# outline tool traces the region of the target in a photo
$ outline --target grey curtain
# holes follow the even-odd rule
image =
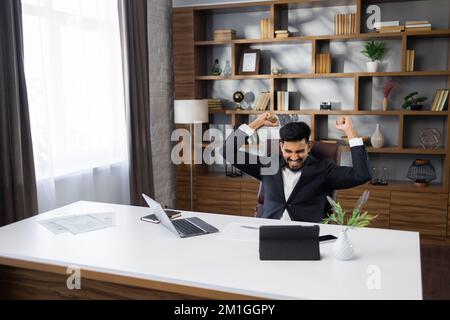
[[[144,193],[154,198],[154,187],[151,144],[150,121],[149,57],[148,49],[147,8],[147,0],[134,0],[132,1],[122,0],[119,4],[122,32],[122,38],[125,49],[126,64],[125,68],[127,69],[125,82],[128,90],[128,113],[130,144],[130,199],[132,205],[147,205],[140,194]]]
[[[0,0],[0,7],[0,226],[8,224],[31,216],[37,213],[37,196],[31,134],[26,85],[24,71],[22,21],[21,0]]]

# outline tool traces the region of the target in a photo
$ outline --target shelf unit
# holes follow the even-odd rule
[[[312,140],[319,139],[319,126],[330,118],[342,115],[389,117],[398,124],[397,145],[377,149],[368,147],[368,151],[371,155],[381,157],[385,155],[402,157],[417,156],[439,157],[442,161],[442,183],[432,184],[421,190],[408,181],[390,181],[388,186],[375,186],[368,184],[362,187],[378,192],[385,192],[390,202],[391,192],[407,192],[411,194],[434,193],[444,194],[448,200],[450,169],[450,154],[447,145],[450,141],[448,101],[445,111],[372,110],[365,100],[366,96],[364,85],[372,82],[377,78],[389,77],[402,79],[423,78],[428,79],[445,78],[446,87],[450,87],[450,58],[447,50],[447,65],[443,70],[423,70],[406,72],[406,52],[415,45],[416,41],[428,41],[427,39],[441,38],[450,43],[450,28],[421,32],[382,33],[364,32],[363,19],[365,10],[369,4],[385,4],[406,2],[402,0],[339,0],[335,1],[323,0],[286,0],[176,8],[173,15],[175,82],[175,95],[177,99],[191,99],[212,98],[209,91],[212,83],[223,81],[264,81],[271,96],[269,110],[280,115],[299,115],[308,117],[312,130]],[[327,50],[332,43],[343,43],[367,40],[394,40],[401,43],[400,62],[396,71],[368,73],[363,71],[351,72],[314,73],[315,55],[323,50]],[[345,109],[328,111],[315,109],[307,105],[299,110],[277,111],[276,92],[287,87],[287,82],[298,79],[345,79],[354,83],[354,105],[346,105]],[[286,13],[292,8],[323,8],[340,5],[353,7],[356,14],[357,33],[349,35],[295,35],[291,37],[279,39],[274,37],[274,30],[286,27]],[[307,45],[312,49],[307,58],[312,61],[306,72],[273,75],[268,72],[256,75],[241,75],[238,70],[240,53],[243,49],[260,45],[265,46],[289,45],[294,47],[298,45]],[[249,12],[259,17],[269,17],[272,26],[269,39],[260,39],[256,37],[240,38],[228,41],[212,41],[210,25],[213,16],[222,14],[237,15]],[[444,124],[443,140],[445,145],[437,149],[423,149],[418,146],[410,146],[405,143],[405,131],[410,122],[419,122],[425,119],[441,119]],[[219,48],[228,51],[232,68],[232,75],[228,77],[209,75],[208,55]],[[236,126],[263,112],[252,110],[220,110],[210,112],[211,116],[226,116],[230,125]],[[199,175],[203,179],[210,177],[217,180],[217,175],[202,169]],[[447,233],[447,226],[445,232],[438,237],[434,233],[430,236],[442,239]],[[360,191],[360,187],[349,190],[349,194]],[[446,205],[442,215],[449,219]],[[345,191],[339,193],[345,197]],[[183,203],[179,202],[179,206],[183,208]],[[254,184],[253,191],[258,185]],[[183,181],[179,180],[182,187]],[[450,238],[450,227],[448,233]]]

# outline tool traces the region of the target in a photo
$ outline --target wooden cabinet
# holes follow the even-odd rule
[[[211,177],[207,176],[198,176],[196,183],[196,188],[197,192],[196,199],[196,204],[195,211],[210,212],[234,215],[241,215],[240,185],[241,185],[240,179],[234,179],[225,177],[219,177],[215,176]]]
[[[382,191],[374,190],[370,192],[370,197],[367,203],[363,208],[364,211],[368,211],[372,215],[377,215],[377,217],[369,227],[382,228],[389,228],[390,224],[389,223],[390,191]],[[364,188],[352,188],[354,189],[342,190],[337,191],[336,196],[337,200],[346,211],[347,213],[351,213],[357,202],[359,198],[364,191]]]
[[[446,238],[448,194],[430,193],[419,193],[399,192],[393,191],[391,194],[390,221],[390,227],[394,229],[417,231],[423,236],[442,240]]]
[[[364,126],[357,129],[371,135],[370,125],[380,122],[392,136],[384,140],[390,143],[381,148],[367,147],[373,167],[388,167],[388,186],[379,187],[368,185],[337,192],[337,198],[348,211],[352,209],[359,196],[367,187],[371,192],[371,196],[364,209],[379,216],[371,226],[376,227],[419,231],[423,236],[438,239],[450,237],[450,222],[448,197],[450,176],[450,149],[447,145],[450,139],[449,120],[450,113],[447,102],[443,111],[431,111],[431,102],[437,88],[449,87],[450,71],[446,59],[433,59],[431,52],[427,52],[427,42],[450,39],[450,29],[437,29],[427,32],[372,33],[365,29],[362,18],[369,1],[356,0],[349,10],[356,12],[356,33],[347,35],[321,34],[295,32],[288,38],[276,38],[272,31],[289,27],[289,19],[299,8],[312,10],[324,26],[329,25],[328,33],[333,33],[333,16],[330,12],[320,16],[320,10],[329,10],[325,2],[296,0],[287,5],[272,1],[253,3],[236,3],[173,9],[174,82],[176,99],[222,99],[224,110],[210,109],[211,123],[236,126],[263,112],[259,110],[234,110],[234,106],[229,103],[234,90],[241,90],[241,82],[250,83],[256,101],[260,92],[270,92],[269,110],[284,117],[297,116],[310,123],[312,130],[311,139],[317,141],[330,139],[328,129],[336,116],[350,116],[364,120]],[[194,201],[196,210],[250,216],[254,214],[259,183],[247,178],[230,178],[212,173],[195,179]],[[391,66],[387,72],[366,72],[365,67],[358,66],[358,61],[342,61],[353,56],[340,53],[333,56],[333,65],[329,73],[315,73],[316,54],[332,53],[338,43],[355,45],[375,38],[378,42],[387,40],[397,44],[391,48],[393,54],[398,54],[396,66]],[[393,99],[387,111],[380,110],[372,102],[372,92],[379,89],[380,80],[388,77],[399,82],[402,88],[420,89],[429,98],[422,111],[404,110]],[[308,99],[292,99],[288,109],[278,106],[277,93],[285,91],[300,95],[297,88],[299,84],[317,83],[313,91],[303,90],[302,95],[317,96],[324,92],[323,101],[331,94],[325,89],[331,78],[336,87],[351,88],[346,95],[331,97],[335,100],[344,100],[350,97],[338,110],[320,110],[318,104]],[[424,189],[417,188],[406,177],[408,167],[414,159],[423,158],[431,160],[439,175],[437,181]],[[243,50],[261,48],[264,53],[259,74],[242,74],[238,69]],[[441,145],[438,149],[423,149],[419,140],[420,130],[428,127],[437,127],[442,134]],[[185,206],[190,198],[185,172],[177,172],[177,202]],[[213,75],[211,71],[212,62],[219,57],[222,64],[229,59],[233,73],[229,76]],[[431,64],[417,64],[414,71],[406,73],[407,51],[413,49],[423,53],[417,56]],[[235,28],[237,39],[225,40],[214,39],[214,30],[225,28]],[[271,33],[262,40],[259,29],[261,18],[269,18]],[[270,66],[272,62],[287,68],[280,74],[272,74]],[[392,11],[397,20],[405,20],[404,12],[398,7],[396,12]],[[446,43],[442,52],[447,58],[449,54]],[[296,60],[305,62],[306,69],[297,65]],[[347,64],[354,64],[356,68],[343,68]],[[378,0],[379,3],[398,1]],[[290,62],[295,69],[289,68]]]
[[[195,72],[194,49],[194,12],[192,8],[173,9],[173,61],[176,68],[174,68],[175,92],[176,99],[195,99]]]

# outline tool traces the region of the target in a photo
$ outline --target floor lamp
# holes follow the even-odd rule
[[[189,124],[189,132],[190,166],[190,210],[193,211],[193,157],[192,130],[192,126],[196,124],[209,122],[208,111],[208,105],[207,100],[174,100],[174,124]]]

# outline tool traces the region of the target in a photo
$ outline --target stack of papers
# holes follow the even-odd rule
[[[59,234],[69,232],[75,235],[82,233],[98,230],[115,226],[115,214],[112,212],[105,212],[103,213],[94,213],[79,215],[73,215],[55,218],[39,221],[38,222],[48,230],[55,234]]]

